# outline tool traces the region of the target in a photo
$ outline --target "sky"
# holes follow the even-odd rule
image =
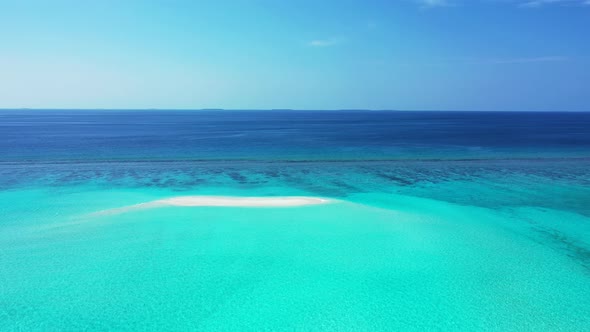
[[[178,109],[220,108],[241,109],[357,109],[522,111],[590,111],[590,0],[337,0],[274,0],[163,1],[137,0],[66,1],[62,0],[0,0],[0,108],[155,108]]]

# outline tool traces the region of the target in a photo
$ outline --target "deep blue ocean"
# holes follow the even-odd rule
[[[0,331],[149,330],[200,331],[327,331],[585,331],[590,322],[590,113],[328,111],[0,110]],[[292,207],[160,206],[152,202],[185,196],[238,198],[299,196],[328,199],[329,204]]]
[[[114,111],[2,110],[0,114],[0,160],[5,161],[145,160],[280,160],[289,161],[312,160],[380,160],[448,159],[529,158],[562,157],[590,157],[590,113],[478,112],[402,112],[380,111]]]

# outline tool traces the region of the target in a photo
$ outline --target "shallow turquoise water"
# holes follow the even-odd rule
[[[474,330],[583,331],[590,327],[590,166],[585,160],[496,161],[309,163],[106,163],[24,164],[6,163],[0,166],[4,189],[0,193],[0,331],[112,330],[205,330],[209,331],[248,330],[384,330]],[[93,212],[174,196],[199,194],[264,196],[303,195],[330,197],[338,200],[335,204],[290,208],[241,208],[175,207],[134,211],[116,215],[97,215]]]

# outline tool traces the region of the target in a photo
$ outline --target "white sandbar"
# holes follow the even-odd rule
[[[328,199],[315,197],[297,196],[265,197],[247,197],[225,196],[181,196],[157,200],[124,207],[100,211],[98,214],[115,214],[122,213],[134,210],[172,206],[199,207],[292,207],[325,204],[332,202]]]
[[[206,206],[261,207],[285,207],[311,205],[324,204],[329,202],[329,200],[323,198],[296,196],[272,197],[243,197],[221,196],[181,196],[177,197],[159,200],[154,202],[159,204],[177,206]]]

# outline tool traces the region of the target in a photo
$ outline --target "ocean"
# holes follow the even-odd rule
[[[162,331],[589,331],[590,321],[590,113],[484,112],[303,111],[49,110],[0,110],[0,331],[158,330]],[[186,196],[266,199],[296,196],[327,199],[329,203],[298,206],[192,206],[148,203]]]

